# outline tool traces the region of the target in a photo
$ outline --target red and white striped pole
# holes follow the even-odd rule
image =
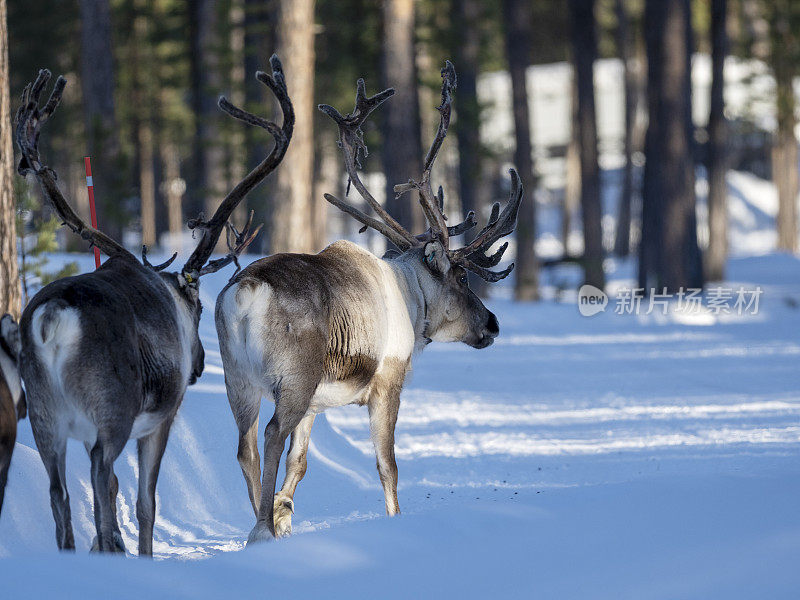
[[[86,173],[86,181],[88,192],[92,228],[97,229],[97,221],[93,185],[93,180],[89,155],[84,157]],[[99,268],[101,264],[99,248],[95,247],[94,252],[96,268]]]

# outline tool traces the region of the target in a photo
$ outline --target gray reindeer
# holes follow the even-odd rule
[[[26,413],[26,402],[25,393],[21,383],[18,366],[20,350],[20,340],[18,326],[11,315],[5,314],[0,320],[0,513],[2,509],[9,468],[16,440],[17,421],[25,417]]]
[[[275,93],[283,113],[282,127],[239,109],[221,97],[218,106],[233,117],[268,130],[276,142],[269,155],[228,194],[210,220],[196,219],[188,225],[201,235],[198,244],[179,273],[165,271],[176,255],[162,265],[150,265],[143,248],[142,262],[105,234],[84,224],[68,204],[56,185],[56,172],[41,163],[38,150],[39,130],[59,104],[67,80],[60,76],[46,105],[40,110],[38,100],[51,75],[43,69],[34,83],[26,86],[16,120],[16,138],[21,151],[20,174],[32,173],[65,224],[110,257],[94,272],[53,282],[38,292],[25,309],[21,321],[21,374],[25,383],[34,438],[50,480],[50,495],[59,549],[75,549],[65,471],[66,438],[83,440],[90,457],[97,537],[93,548],[103,551],[125,551],[116,518],[118,483],[112,466],[129,439],[137,439],[139,477],[136,510],[139,527],[139,555],[151,555],[155,508],[155,487],[170,428],[186,390],[203,372],[204,351],[197,331],[201,312],[198,287],[200,277],[232,263],[258,232],[249,230],[252,218],[241,234],[228,224],[229,255],[207,262],[231,214],[245,195],[273,171],[283,159],[292,135],[294,115],[279,59],[271,57],[272,76],[259,72],[255,76]]]
[[[395,92],[392,88],[367,98],[363,79],[358,81],[354,111],[345,117],[328,105],[318,107],[338,124],[345,166],[350,182],[380,218],[371,217],[334,196],[326,195],[327,200],[368,227],[377,230],[398,248],[381,259],[350,242],[338,241],[316,255],[278,254],[256,261],[240,272],[218,296],[215,315],[228,397],[239,432],[238,458],[257,520],[247,543],[290,535],[294,491],[306,472],[309,435],[316,415],[328,408],[354,403],[367,406],[387,514],[399,513],[394,437],[401,392],[413,355],[432,341],[460,341],[476,348],[487,348],[499,333],[498,321],[467,285],[467,269],[493,283],[509,275],[514,264],[499,272],[489,270],[498,264],[508,243],[491,256],[485,254],[497,240],[513,232],[522,196],[520,181],[513,169],[510,199],[501,214],[499,204],[493,207],[488,224],[468,245],[451,251],[449,239],[477,225],[471,212],[463,223],[447,227],[441,187],[435,196],[430,183],[431,169],[448,130],[456,74],[451,62],[444,68],[439,128],[426,157],[421,179],[395,186],[398,195],[415,189],[431,228],[416,237],[403,228],[372,196],[358,176],[359,154],[366,151],[361,127],[370,113]],[[265,430],[263,477],[260,469],[257,442],[260,401],[263,395],[273,399],[276,409]],[[282,489],[275,495],[278,464],[288,435],[291,439]]]

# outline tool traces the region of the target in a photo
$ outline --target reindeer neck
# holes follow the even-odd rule
[[[420,281],[418,271],[404,254],[398,257],[383,260],[391,269],[406,305],[408,315],[414,331],[414,341],[415,353],[425,347],[431,341],[427,336],[428,322],[427,318],[428,306],[423,287]]]

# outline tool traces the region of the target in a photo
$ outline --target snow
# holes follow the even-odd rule
[[[758,315],[704,315],[690,320],[675,312],[620,316],[610,309],[588,318],[578,314],[574,293],[557,289],[577,276],[568,265],[543,276],[547,301],[517,305],[503,285],[488,304],[500,319],[501,335],[494,346],[480,352],[461,345],[431,345],[416,361],[413,374],[403,393],[396,440],[402,516],[386,519],[364,407],[344,407],[318,417],[312,433],[308,472],[295,494],[294,537],[247,549],[243,546],[254,519],[236,457],[237,433],[226,398],[213,317],[214,299],[231,274],[228,270],[204,278],[201,289],[204,311],[200,331],[206,350],[206,373],[188,393],[172,431],[158,482],[154,561],[88,554],[94,532],[88,459],[81,444],[70,442],[66,466],[77,548],[75,555],[57,553],[46,478],[27,420],[21,422],[0,525],[0,566],[4,598],[44,595],[202,598],[236,594],[390,598],[499,595],[568,598],[792,598],[800,591],[800,511],[796,508],[800,487],[800,260],[771,250],[775,190],[749,175],[730,173],[733,252],[725,286],[763,289]],[[127,549],[135,552],[138,528],[135,517],[136,463],[134,443],[130,443],[115,465],[120,480],[119,519]],[[633,263],[609,261],[609,293],[633,284]],[[273,408],[265,401],[260,422],[264,426]],[[80,256],[81,268],[91,269],[92,257]]]

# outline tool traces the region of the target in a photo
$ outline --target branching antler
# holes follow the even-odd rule
[[[513,263],[501,271],[491,271],[500,261],[509,243],[504,244],[489,257],[485,254],[497,240],[513,232],[523,193],[522,186],[516,171],[511,170],[512,188],[508,203],[501,215],[499,203],[493,206],[488,223],[468,246],[455,250],[449,250],[450,237],[459,235],[477,226],[474,212],[469,212],[463,222],[453,226],[447,226],[443,206],[443,191],[440,186],[434,196],[431,183],[432,169],[448,131],[451,116],[453,95],[457,82],[455,68],[449,60],[441,72],[442,79],[441,102],[437,109],[441,116],[435,137],[426,155],[421,179],[393,186],[397,196],[412,190],[417,190],[423,211],[429,224],[429,230],[413,237],[389,215],[366,189],[357,174],[359,152],[366,153],[361,126],[370,112],[391,96],[395,90],[389,89],[367,99],[363,79],[358,79],[355,111],[344,117],[330,105],[319,105],[320,109],[336,121],[340,130],[340,146],[344,151],[346,169],[350,180],[380,218],[379,220],[365,214],[353,206],[329,194],[324,197],[336,207],[357,219],[366,227],[371,227],[385,236],[403,251],[438,239],[447,251],[450,261],[472,271],[488,281],[494,282],[504,278],[513,270]]]
[[[394,186],[394,190],[398,197],[407,191],[415,190],[419,191],[419,200],[430,227],[430,232],[432,236],[440,241],[445,248],[449,248],[449,232],[445,222],[446,218],[443,212],[443,192],[440,186],[436,197],[433,193],[430,180],[433,166],[448,130],[452,108],[452,93],[456,89],[457,81],[455,69],[449,59],[441,73],[442,78],[441,103],[437,108],[440,114],[440,120],[435,137],[426,155],[422,176],[419,182],[410,179],[407,183]]]
[[[215,272],[219,270],[232,262],[237,266],[236,270],[233,275],[235,276],[241,268],[238,261],[238,257],[249,245],[255,238],[262,228],[262,225],[251,231],[252,221],[255,212],[251,210],[248,221],[240,233],[230,222],[227,223],[226,240],[229,252],[225,257],[210,261],[201,269],[199,276],[201,276]]]
[[[23,176],[33,172],[45,195],[65,225],[90,243],[90,247],[95,246],[108,256],[128,256],[136,261],[134,256],[118,243],[102,232],[85,224],[72,209],[58,187],[56,171],[47,166],[43,165],[39,153],[38,145],[41,129],[55,111],[61,100],[67,81],[63,76],[58,76],[46,106],[39,110],[39,99],[51,76],[51,71],[42,69],[33,83],[29,83],[23,91],[21,105],[15,116],[16,138],[22,157],[18,166],[18,173]]]
[[[273,55],[270,59],[272,72],[271,76],[263,72],[256,72],[256,78],[272,90],[279,102],[283,116],[283,122],[280,128],[274,123],[234,106],[224,97],[220,98],[218,104],[220,108],[234,118],[266,130],[273,136],[275,143],[268,156],[230,191],[212,217],[207,222],[202,217],[190,221],[189,228],[202,230],[202,238],[182,269],[184,277],[189,283],[196,282],[200,276],[215,271],[231,262],[237,262],[238,255],[256,235],[260,228],[249,234],[249,223],[242,233],[236,233],[238,253],[229,245],[233,253],[205,265],[216,245],[222,230],[236,207],[247,194],[260,183],[279,165],[285,154],[292,136],[295,118],[292,104],[289,97],[281,64],[277,56]],[[248,243],[240,244],[239,236],[244,236]]]
[[[160,264],[156,265],[151,264],[147,258],[147,246],[143,244],[142,249],[142,263],[146,266],[157,272],[164,270],[172,264],[177,257],[178,253],[176,252],[166,261]]]
[[[357,173],[360,166],[359,155],[367,156],[368,152],[364,139],[362,126],[371,112],[396,92],[390,88],[370,97],[366,96],[364,79],[359,79],[357,83],[357,91],[354,111],[343,117],[340,112],[330,105],[322,104],[317,107],[332,118],[338,125],[340,134],[339,147],[343,150],[345,166],[349,179],[356,189],[382,221],[369,217],[359,210],[330,194],[324,194],[327,200],[365,225],[378,231],[403,251],[417,244],[415,238],[386,211],[367,189]]]
[[[511,234],[515,229],[517,216],[523,196],[523,188],[518,174],[515,169],[510,169],[511,183],[511,190],[507,204],[501,214],[499,202],[494,204],[487,224],[468,245],[451,252],[451,259],[476,273],[488,281],[497,281],[507,276],[513,269],[513,263],[503,271],[499,272],[488,271],[487,268],[498,264],[509,243],[504,244],[490,257],[485,254],[493,244],[501,238]]]

